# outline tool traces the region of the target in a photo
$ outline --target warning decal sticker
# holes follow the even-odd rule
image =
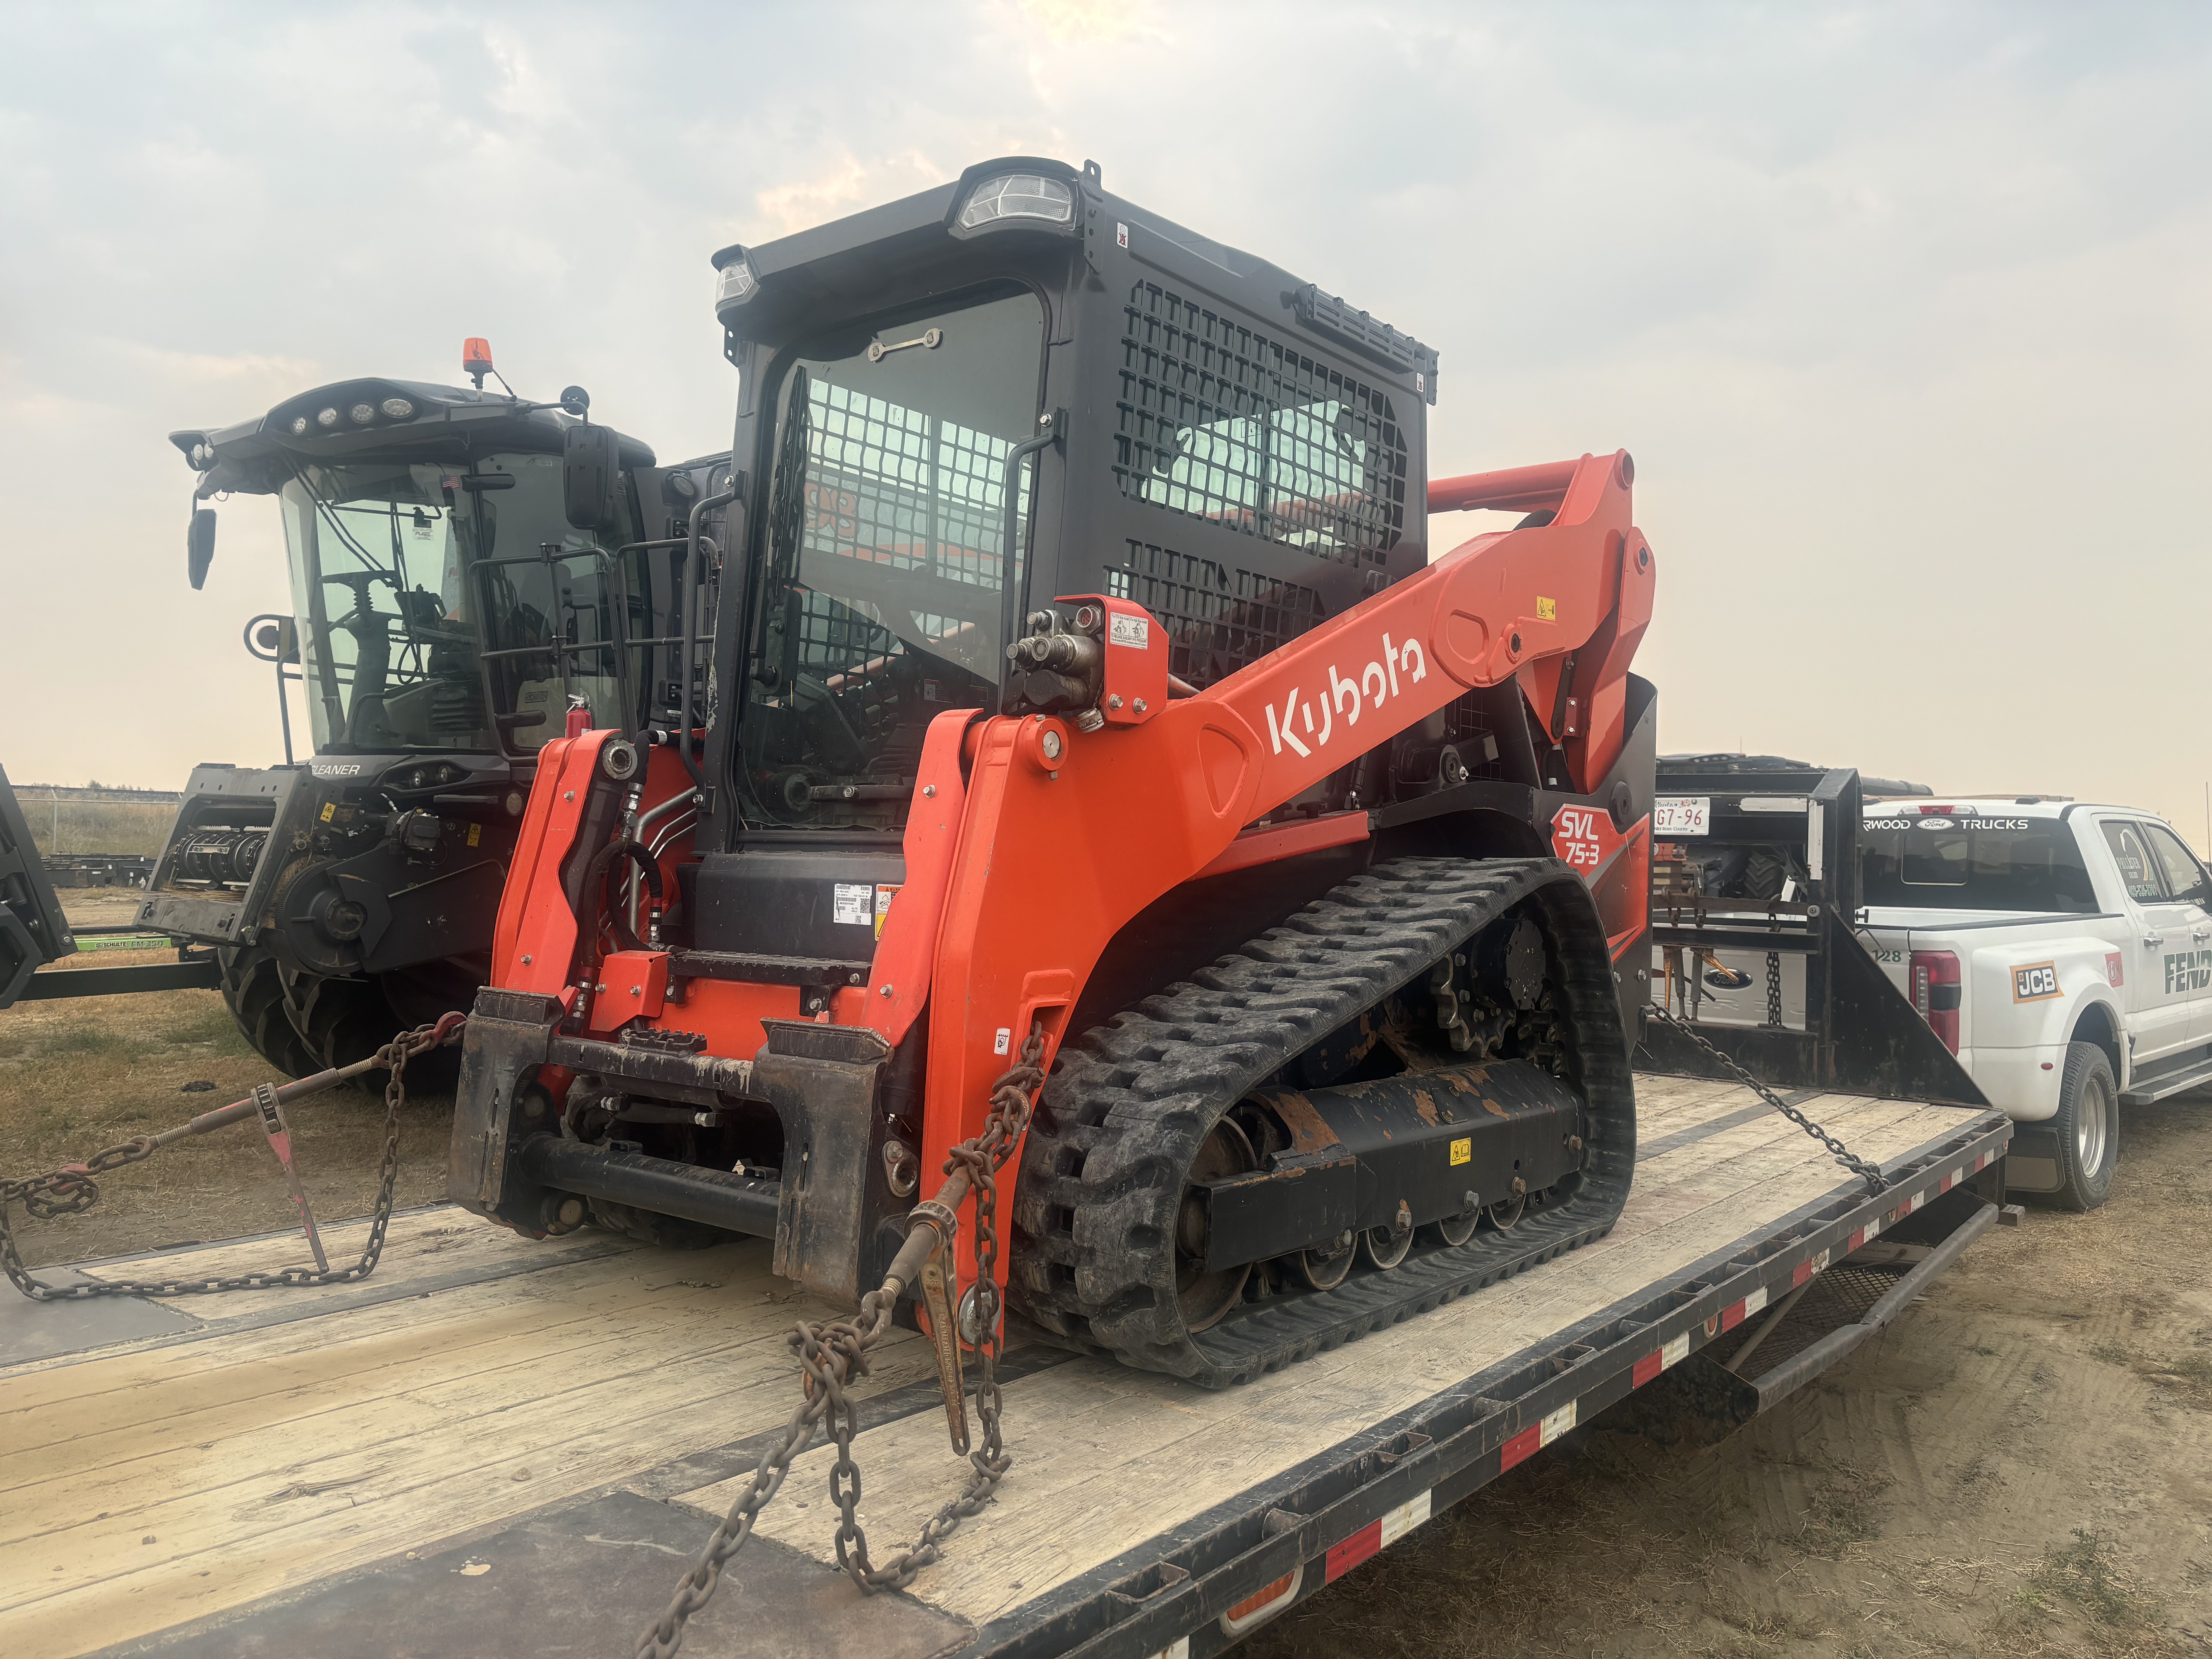
[[[1146,617],[1116,611],[1110,618],[1109,642],[1115,646],[1146,649],[1149,649],[1149,623]]]

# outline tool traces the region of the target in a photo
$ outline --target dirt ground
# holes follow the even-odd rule
[[[0,1174],[15,1179],[180,1122],[246,1096],[257,1082],[287,1080],[248,1047],[215,989],[22,1003],[0,1015]],[[34,1221],[10,1213],[25,1261],[33,1267],[274,1231],[294,1224],[288,1186],[264,1137],[252,1125],[236,1125],[179,1144],[101,1180],[101,1201],[90,1213]],[[373,1206],[386,1128],[382,1094],[348,1085],[287,1108],[299,1169],[319,1220],[363,1214]],[[445,1148],[452,1095],[414,1091],[403,1109],[398,1203],[404,1206],[442,1199]],[[136,905],[126,891],[91,890],[63,895],[73,926],[128,921]],[[140,951],[87,949],[43,972],[174,960],[173,950]],[[287,1265],[300,1253],[272,1245]]]
[[[1598,1421],[1560,1442],[1254,1638],[1249,1659],[1488,1659],[1508,1655],[1615,1659],[1633,1656],[2091,1656],[2152,1659],[2212,1653],[2212,1099],[2186,1098],[2126,1114],[2122,1163],[2108,1206],[2086,1217],[2033,1209],[2022,1228],[1993,1230],[1882,1336],[1769,1417],[1707,1450],[1669,1449]],[[0,1173],[37,1170],[236,1098],[271,1073],[240,1041],[214,991],[21,1005],[0,1017]],[[290,1205],[266,1142],[243,1126],[191,1143],[110,1178],[89,1216],[17,1224],[27,1260],[50,1263],[288,1227]],[[350,1090],[295,1108],[292,1121],[312,1200],[322,1218],[360,1214],[372,1201],[384,1116],[377,1098]],[[405,1109],[399,1203],[438,1198],[450,1097],[422,1096]],[[99,951],[78,963],[165,959]]]

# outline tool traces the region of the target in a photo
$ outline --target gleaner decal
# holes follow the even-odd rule
[[[2212,987],[2212,950],[2202,950],[2164,956],[2165,988],[2166,994],[2203,991]]]
[[[1288,693],[1279,714],[1271,702],[1267,707],[1267,720],[1273,754],[1280,755],[1286,747],[1303,758],[1313,753],[1298,732],[1314,738],[1314,747],[1324,746],[1334,734],[1336,714],[1343,714],[1346,727],[1355,726],[1364,706],[1380,707],[1400,691],[1400,669],[1403,668],[1407,684],[1418,684],[1426,677],[1425,657],[1419,641],[1410,640],[1399,647],[1385,634],[1380,659],[1369,661],[1357,679],[1341,677],[1333,663],[1328,667],[1328,690],[1316,699],[1320,704],[1320,723],[1316,730],[1313,702],[1304,700],[1296,686]]]

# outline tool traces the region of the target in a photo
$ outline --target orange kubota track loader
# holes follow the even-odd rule
[[[951,185],[718,260],[720,314],[740,382],[727,541],[687,557],[685,694],[699,712],[678,735],[592,731],[545,745],[465,1049],[449,1176],[459,1201],[529,1233],[562,1232],[589,1219],[665,1243],[770,1237],[778,1273],[845,1299],[878,1284],[952,1147],[982,1127],[994,1085],[1037,1035],[1048,1070],[1024,1146],[999,1182],[1001,1285],[1013,1308],[1064,1341],[1216,1386],[1242,1380],[1494,1280],[1605,1232],[1625,1202],[1634,1158],[1629,1038],[1644,992],[1655,695],[1628,667],[1651,611],[1655,557],[1632,519],[1626,453],[1431,482],[1424,453],[1436,354],[1310,284],[1105,192],[1097,168],[1014,157],[978,166]],[[1473,507],[1522,513],[1518,526],[1432,553],[1429,515]],[[974,1231],[960,1228],[951,1301],[969,1341],[977,1337]]]

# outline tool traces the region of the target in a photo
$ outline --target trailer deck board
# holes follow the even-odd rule
[[[1769,1111],[1765,1123],[1741,1125],[1707,1143],[1729,1160],[1697,1162],[1686,1146],[1655,1161],[1690,1185],[1637,1180],[1651,1208],[1674,1212],[1649,1226],[1633,1195],[1621,1224],[1605,1237],[1482,1291],[1238,1388],[1217,1393],[1090,1358],[1023,1379],[1005,1389],[1005,1431],[1018,1470],[991,1509],[966,1522],[944,1547],[944,1560],[914,1592],[929,1604],[982,1626],[1054,1585],[1103,1565],[1143,1532],[1170,1530],[1302,1461],[1336,1425],[1378,1422],[1725,1247],[1745,1235],[1750,1207],[1783,1216],[1834,1188],[1838,1172],[1824,1149]],[[865,1480],[862,1519],[878,1550],[903,1544],[962,1483],[941,1415],[918,1414],[862,1433],[853,1448]],[[1926,1106],[1831,1097],[1810,1104],[1861,1155],[1887,1160],[1928,1139]],[[764,1513],[757,1529],[834,1563],[834,1512],[778,1506]],[[793,1466],[789,1483],[802,1492],[826,1485],[834,1447],[808,1451]],[[742,1478],[683,1495],[680,1500],[718,1516],[746,1483]]]
[[[437,1206],[396,1218],[385,1266],[364,1285],[163,1302],[192,1326],[19,1360],[0,1354],[0,1631],[14,1659],[82,1655],[175,1632],[162,1650],[193,1650],[209,1620],[245,1611],[206,1651],[242,1650],[253,1629],[289,1630],[383,1595],[421,1609],[490,1594],[455,1568],[424,1569],[470,1541],[515,1552],[510,1573],[560,1577],[626,1538],[672,1588],[680,1564],[794,1403],[794,1368],[783,1338],[796,1319],[842,1313],[769,1276],[763,1241],[672,1254],[586,1233],[536,1244]],[[1188,1524],[1358,1433],[1850,1187],[1819,1146],[1730,1085],[1644,1077],[1638,1084],[1644,1157],[1623,1220],[1608,1237],[1514,1279],[1241,1389],[1218,1393],[1053,1351],[1024,1350],[1005,1395],[1015,1470],[994,1507],[961,1528],[912,1597],[882,1601],[871,1651],[942,1650],[947,1627],[971,1630],[1045,1606],[1137,1540]],[[866,1474],[865,1516],[879,1553],[897,1547],[959,1484],[925,1345],[902,1331],[880,1352],[855,1453]],[[825,1450],[808,1452],[764,1518],[747,1582],[842,1583],[806,1562],[832,1558]],[[1978,1115],[1938,1106],[1831,1096],[1799,1103],[1866,1155],[1894,1160],[1954,1137]],[[279,1236],[88,1268],[97,1278],[213,1274],[289,1262],[301,1247]],[[783,1626],[732,1586],[702,1621],[744,1631],[697,1650],[749,1651]],[[670,1497],[677,1546],[617,1525],[628,1505]],[[333,1261],[358,1248],[359,1224],[328,1230]],[[544,1650],[518,1628],[515,1651]]]

